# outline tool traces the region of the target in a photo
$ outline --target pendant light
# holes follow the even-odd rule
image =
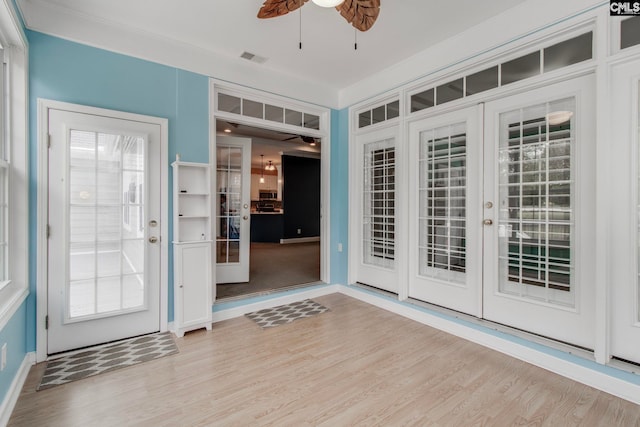
[[[275,166],[271,160],[270,161],[269,159],[268,164],[264,169],[270,171],[274,171],[276,169]]]
[[[265,155],[261,154],[261,176],[259,181],[261,185],[265,183],[264,174],[264,169],[263,160],[264,156]]]

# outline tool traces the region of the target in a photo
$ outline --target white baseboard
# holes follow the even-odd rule
[[[31,352],[26,354],[14,379],[4,399],[0,405],[0,426],[5,427],[8,423],[10,418],[30,369],[35,362],[36,356],[34,352]]]
[[[213,323],[218,322],[245,315],[245,314],[264,309],[295,302],[302,299],[313,298],[340,292],[340,285],[327,285],[321,287],[298,291],[283,295],[265,299],[257,302],[235,306],[231,308],[213,312]]]
[[[565,359],[551,354],[551,349],[543,346],[530,346],[516,342],[513,335],[505,334],[497,334],[493,331],[485,331],[478,327],[472,327],[454,319],[448,320],[446,316],[433,314],[419,308],[409,306],[352,286],[339,286],[340,292],[383,309],[489,348],[576,381],[637,404],[640,404],[640,384],[635,384],[602,371],[615,368],[608,367],[574,356],[569,356]]]
[[[280,239],[280,244],[289,244],[302,243],[315,242],[319,242],[321,237],[317,236],[315,237],[308,237],[294,238]]]

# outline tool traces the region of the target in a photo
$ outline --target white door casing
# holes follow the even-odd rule
[[[482,139],[480,123],[483,105],[480,105],[409,123],[409,210],[410,214],[409,235],[409,297],[439,305],[476,316],[481,316],[482,239],[481,212],[482,171]]]
[[[594,277],[595,209],[593,192],[595,181],[594,77],[590,75],[487,103],[485,108],[484,197],[484,219],[493,222],[484,226],[484,244],[483,312],[486,319],[587,348],[594,349],[595,289]]]
[[[238,137],[218,136],[216,142],[216,166],[214,186],[215,194],[213,212],[215,219],[216,283],[240,283],[249,281],[250,253],[250,230],[251,208],[250,192],[251,180],[251,139]]]
[[[398,139],[397,126],[361,135],[356,138],[355,157],[355,187],[357,191],[353,205],[357,210],[356,214],[358,231],[357,232],[358,239],[351,244],[355,254],[354,261],[350,267],[354,269],[356,281],[394,293],[398,293],[398,268],[396,259],[397,209],[398,193],[396,187],[396,173],[400,170],[398,162]]]
[[[640,146],[640,60],[614,65],[611,70],[611,124],[611,134],[609,141],[610,157],[611,161],[609,182],[614,183],[609,192],[610,240],[613,244],[609,245],[609,270],[611,327],[610,352],[612,356],[640,364],[640,258],[640,219]]]
[[[161,232],[164,228],[161,219],[161,125],[103,115],[72,111],[49,109],[47,118],[51,144],[49,152],[49,222],[51,233],[49,240],[48,306],[49,326],[47,337],[47,353],[54,353],[157,331],[161,328],[160,298],[161,292]]]

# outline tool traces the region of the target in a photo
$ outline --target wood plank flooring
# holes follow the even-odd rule
[[[349,426],[357,425],[404,426],[532,425],[640,426],[640,406],[631,403],[501,354],[340,294],[334,294],[314,299],[329,308],[330,312],[266,330],[244,317],[214,324],[213,331],[196,331],[176,340],[180,350],[178,354],[39,392],[35,388],[43,371],[43,364],[33,367],[8,425],[15,426]]]

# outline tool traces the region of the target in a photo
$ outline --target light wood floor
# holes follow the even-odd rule
[[[179,354],[39,392],[34,391],[44,366],[32,368],[9,426],[107,426],[139,425],[146,426],[274,426],[429,425],[452,426],[485,425],[493,426],[528,425],[640,426],[640,407],[591,388],[340,294],[335,294],[314,299],[330,308],[330,312],[266,330],[244,317],[215,324],[212,332],[196,331],[176,340],[180,350]]]

